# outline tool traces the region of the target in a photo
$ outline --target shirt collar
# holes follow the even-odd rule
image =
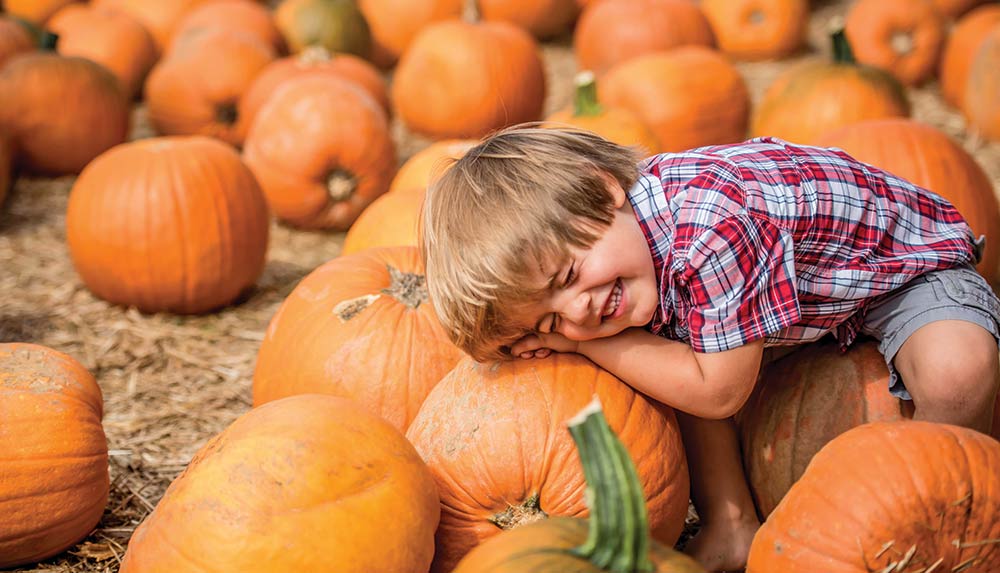
[[[651,253],[660,301],[659,309],[651,321],[650,328],[653,333],[658,333],[666,322],[672,320],[673,312],[670,297],[665,296],[671,288],[671,275],[669,271],[671,260],[671,249],[674,233],[674,220],[667,196],[660,180],[655,174],[641,173],[635,184],[629,190],[627,195]]]

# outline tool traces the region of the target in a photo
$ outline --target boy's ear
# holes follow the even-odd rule
[[[604,181],[608,190],[612,196],[615,209],[621,208],[627,200],[627,194],[617,179],[607,172],[601,171],[601,177]]]

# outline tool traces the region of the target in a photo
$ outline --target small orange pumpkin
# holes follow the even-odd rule
[[[25,24],[6,15],[0,13],[0,69],[4,66],[5,62],[16,54],[29,52],[36,49],[36,42],[32,33]]]
[[[249,410],[200,449],[182,474],[172,482],[163,497],[132,535],[120,569],[121,573],[174,573],[182,571],[208,573],[266,573],[299,571],[314,573],[425,573],[434,551],[432,535],[440,515],[434,483],[425,464],[397,429],[348,400],[331,396],[309,395],[288,398]]]
[[[116,304],[134,306],[145,312],[203,313],[230,303],[255,283],[264,268],[268,241],[269,219],[265,200],[254,178],[233,148],[213,138],[193,136],[142,139],[118,146],[94,160],[76,180],[70,194],[66,218],[66,235],[73,264],[86,286],[99,297]]]
[[[40,26],[46,23],[48,19],[62,8],[75,2],[78,0],[5,0],[3,3],[3,9],[8,13],[32,23]]]
[[[131,16],[145,26],[152,36],[156,45],[158,56],[164,52],[169,44],[175,26],[188,11],[201,4],[212,0],[91,0],[91,5],[96,8],[122,12]]]
[[[381,107],[361,88],[352,82],[329,75],[311,75],[290,79],[276,91],[258,113],[246,141],[244,156],[260,183],[275,215],[284,222],[301,228],[346,230],[368,204],[387,191],[395,171],[396,154],[387,119]]]
[[[524,29],[540,40],[548,39],[570,30],[579,13],[579,7],[575,0],[475,0],[481,19],[485,21],[506,21]]]
[[[390,192],[425,189],[429,187],[435,177],[440,176],[449,159],[457,160],[478,143],[475,139],[449,139],[434,142],[411,156],[399,169],[390,186]]]
[[[3,471],[0,478],[0,569],[35,562],[60,553],[90,533],[104,512],[109,492],[108,448],[102,425],[103,405],[101,391],[93,376],[72,357],[44,346],[22,343],[0,343],[0,417],[3,429],[0,433],[0,449],[3,453]]]
[[[885,70],[907,85],[919,85],[929,78],[936,69],[945,38],[945,20],[937,11],[930,0],[858,0],[851,5],[845,24],[845,32],[858,62]]]
[[[589,3],[583,10],[576,25],[573,37],[573,47],[580,69],[591,70],[599,77],[616,65],[642,55],[666,51],[679,46],[694,45],[715,48],[715,38],[709,21],[696,3],[689,0],[616,0]]]
[[[962,108],[969,125],[969,129],[990,140],[1000,141],[1000,26],[995,26],[989,35],[982,41],[973,58],[969,71]]]
[[[352,225],[345,237],[341,255],[351,254],[370,248],[400,246],[419,246],[418,226],[426,193],[426,187],[383,194],[369,205]]]
[[[58,35],[57,51],[60,55],[84,57],[99,63],[114,73],[121,83],[126,96],[131,99],[139,93],[146,75],[157,59],[155,44],[152,37],[141,24],[126,14],[101,10],[82,4],[71,4],[58,12],[49,20],[47,28]]]
[[[939,69],[939,79],[943,97],[952,106],[961,108],[963,100],[970,66],[978,49],[991,30],[1000,26],[1000,5],[992,4],[977,8],[961,18],[955,25],[949,34],[944,49]]]
[[[196,7],[185,13],[171,31],[171,44],[176,43],[182,36],[201,28],[221,28],[244,32],[253,35],[272,48],[275,54],[282,54],[285,50],[284,38],[274,22],[273,13],[265,6],[248,0],[215,0]]]
[[[543,66],[537,43],[526,31],[506,22],[489,22],[469,23],[457,20],[449,20],[429,25],[420,32],[397,65],[391,90],[393,101],[401,119],[410,130],[434,139],[479,137],[499,128],[541,118],[546,89]]]
[[[951,19],[956,19],[962,16],[977,6],[990,0],[932,0],[933,4],[940,13]]]
[[[457,19],[462,16],[464,0],[358,0],[359,7],[370,27],[373,42],[372,53],[372,61],[381,68],[390,68],[396,64],[400,56],[409,46],[419,31],[431,23],[451,19]]]
[[[275,21],[284,38],[291,53],[297,53],[311,46],[320,46],[331,52],[343,52],[366,58],[370,55],[372,42],[370,28],[355,0],[281,0],[275,11]]]
[[[804,45],[809,22],[809,0],[702,0],[700,6],[710,23],[720,50],[738,59],[751,60],[778,59],[792,55]]]

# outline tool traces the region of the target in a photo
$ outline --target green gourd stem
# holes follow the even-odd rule
[[[833,55],[835,63],[850,64],[855,64],[857,63],[844,29],[840,28],[831,34],[831,39],[833,47]]]
[[[599,400],[595,397],[593,401],[569,421],[569,430],[578,449],[587,485],[586,498],[590,511],[588,539],[580,546],[570,551],[574,554],[589,560],[595,566],[613,573],[638,573],[655,571],[649,556],[649,542],[648,519],[644,496],[635,467],[626,449],[607,424]]]
[[[584,70],[576,74],[574,78],[575,91],[574,98],[574,117],[592,117],[597,116],[603,113],[603,107],[598,103],[597,98],[596,78],[593,72],[588,70]]]

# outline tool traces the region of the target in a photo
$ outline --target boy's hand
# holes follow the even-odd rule
[[[524,358],[543,358],[549,355],[552,351],[568,353],[577,352],[579,348],[579,342],[571,340],[558,333],[532,333],[521,338],[510,346],[510,356]]]

